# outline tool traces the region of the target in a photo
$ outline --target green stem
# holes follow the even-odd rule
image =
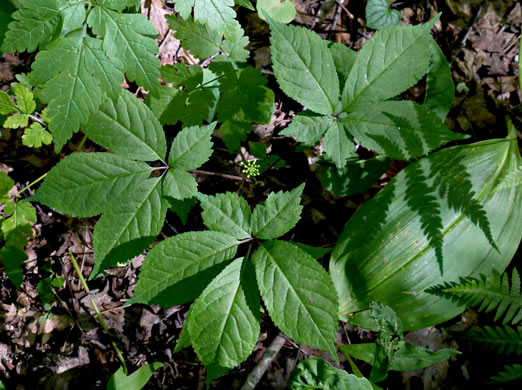
[[[22,193],[28,189],[32,186],[45,178],[48,174],[49,173],[45,173],[45,174],[41,176],[37,179],[19,191],[15,194],[15,197],[19,196]]]
[[[74,268],[79,277],[81,284],[86,292],[90,295],[90,290],[84,277],[74,256],[70,250],[69,255]],[[90,301],[97,316],[102,327],[107,334],[112,337],[112,336],[97,305],[92,297],[90,297]],[[115,350],[116,354],[122,365],[125,376],[128,373],[126,363],[118,347],[115,342],[111,338],[111,344]]]
[[[338,347],[342,344],[337,343],[338,349],[348,361],[355,375],[360,378],[364,378],[363,374],[361,372],[356,365],[352,359],[349,354],[345,353],[341,348]]]

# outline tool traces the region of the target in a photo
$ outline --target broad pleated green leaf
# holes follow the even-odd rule
[[[155,29],[145,16],[140,14],[129,14],[119,13],[108,8],[96,6],[92,8],[87,21],[93,32],[103,38],[103,49],[109,58],[117,55],[123,64],[125,73],[129,79],[144,87],[152,96],[159,97],[160,62],[156,55],[158,51],[154,38],[157,34]]]
[[[22,7],[11,15],[14,21],[9,24],[2,47],[3,52],[21,52],[26,51],[31,52],[35,51],[38,46],[45,44],[51,41],[60,33],[61,29],[60,4],[55,0],[19,0]]]
[[[327,46],[327,42],[323,40],[315,33],[305,28],[293,26],[287,26],[274,21],[269,18],[269,22],[271,29],[271,51],[274,73],[279,84],[284,93],[310,110],[326,115],[335,113],[339,99],[339,84],[333,60]]]
[[[338,299],[332,282],[329,276],[322,266],[305,252],[290,243],[282,241],[269,241],[262,244],[252,258],[255,266],[258,285],[269,314],[275,325],[279,327],[284,333],[298,343],[303,343],[327,351],[332,357],[337,358],[334,342],[337,328],[337,317]]]
[[[191,198],[195,196],[197,192],[197,183],[191,173],[181,169],[174,168],[169,170],[164,179],[163,186],[163,196],[169,197],[174,199],[181,200]]]
[[[289,192],[280,191],[276,193],[270,193],[266,201],[257,205],[252,214],[250,225],[252,234],[257,238],[266,239],[271,239],[279,237],[292,229],[299,220],[301,212],[303,207],[300,204],[301,196],[304,189],[304,184],[302,184]]]
[[[123,371],[123,367],[120,367],[116,373],[110,378],[107,384],[107,390],[141,390],[147,383],[155,371],[163,366],[163,364],[159,362],[148,364],[141,367],[130,375],[126,376]]]
[[[348,374],[347,371],[335,368],[325,360],[317,358],[309,358],[302,361],[294,368],[288,381],[288,386],[293,390],[309,390],[313,389],[334,390],[372,390],[373,388],[370,382],[365,378],[359,378],[352,374]]]
[[[95,263],[90,278],[96,276],[100,271],[128,260],[138,255],[148,247],[157,237],[163,226],[167,207],[166,202],[162,200],[161,178],[153,178],[147,180],[131,191],[126,198],[115,204],[104,213],[95,226],[93,240]]]
[[[251,215],[251,211],[249,206],[245,199],[234,193],[228,192],[226,193],[216,194],[216,196],[209,196],[199,193],[197,195],[198,200],[201,202],[203,223],[211,230],[226,233],[231,235],[238,239],[245,239],[250,237],[249,230],[249,226]]]
[[[218,275],[211,282],[193,304],[188,323],[188,328],[193,347],[202,363],[225,368],[233,368],[248,358],[256,344],[260,333],[260,305],[253,266],[249,261],[239,257],[230,264]]]
[[[123,91],[116,101],[106,97],[99,109],[82,128],[85,134],[96,143],[115,153],[138,160],[151,161],[165,159],[167,147],[164,132],[158,121],[150,110],[143,102],[127,91]]]
[[[38,201],[58,211],[72,216],[83,217],[90,217],[102,213],[114,202],[132,192],[139,184],[147,179],[152,169],[145,163],[132,160],[117,155],[106,153],[76,153],[66,157],[50,170],[48,175],[36,193],[36,197]]]
[[[120,62],[110,62],[101,51],[100,42],[95,39],[85,36],[82,31],[77,31],[55,41],[44,51],[39,52],[33,65],[33,70],[30,74],[30,81],[36,85],[43,85],[41,97],[44,103],[49,103],[48,110],[48,116],[50,120],[50,128],[53,134],[55,142],[55,150],[59,151],[79,128],[81,124],[85,124],[98,109],[101,103],[105,86],[101,85],[100,80],[93,73],[93,65],[102,58],[106,66],[103,71],[110,75],[111,80],[117,80],[121,72],[116,67]],[[119,77],[121,83],[123,79]]]
[[[211,136],[215,126],[215,122],[206,126],[199,127],[195,126],[189,127],[182,130],[177,134],[173,142],[170,150],[168,162],[170,167],[188,170],[196,169],[206,162],[212,153],[212,145]]]
[[[426,24],[415,26],[400,26],[390,27],[377,31],[373,37],[369,40],[357,54],[354,64],[344,86],[342,100],[344,110],[350,111],[353,105],[389,99],[401,93],[421,79],[427,71],[430,57],[430,37],[429,32],[436,20],[436,17]]]
[[[431,53],[430,62],[427,75],[426,84],[426,92],[424,104],[427,107],[443,121],[450,110],[455,94],[455,87],[451,75],[451,69],[443,53],[437,43],[432,39],[430,39],[430,49]]]
[[[442,349],[435,352],[425,348],[419,347],[405,341],[399,341],[399,348],[394,357],[391,363],[390,370],[397,371],[405,371],[416,370],[427,367],[440,361],[446,360],[460,352],[450,349]],[[355,358],[366,362],[372,364],[374,360],[377,344],[373,343],[363,343],[361,344],[339,345],[339,349]]]
[[[520,222],[522,218],[522,181],[512,180],[513,176],[520,175],[522,163],[514,134],[508,138],[492,140],[469,145],[445,149],[411,164],[390,181],[379,194],[360,209],[351,219],[338,242],[331,258],[330,271],[340,298],[340,316],[369,308],[370,301],[379,301],[392,307],[401,319],[405,329],[419,329],[446,321],[464,311],[465,305],[424,292],[428,287],[446,282],[458,281],[460,277],[477,276],[481,273],[488,274],[494,269],[501,273],[512,259],[521,238]]]
[[[423,106],[410,101],[389,101],[360,106],[350,113],[346,119],[341,120],[346,130],[352,135],[356,142],[380,154],[399,160],[407,160],[422,156],[439,147],[451,141],[467,138],[467,136],[452,132],[445,126],[437,116]]]
[[[196,298],[206,286],[224,267],[223,262],[230,259],[236,254],[238,242],[233,236],[218,232],[205,231],[203,232],[190,232],[176,235],[156,245],[148,254],[142,266],[135,292],[131,301],[139,303],[156,304],[169,307],[186,303]]]
[[[399,11],[390,9],[390,0],[368,0],[365,11],[365,16],[367,20],[367,25],[368,27],[376,30],[390,26],[398,25],[400,21],[401,17]]]

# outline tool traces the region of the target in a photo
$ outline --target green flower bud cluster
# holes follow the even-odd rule
[[[260,173],[259,165],[257,160],[250,160],[245,162],[241,162],[240,165],[243,169],[242,172],[247,178],[252,178],[257,177]]]

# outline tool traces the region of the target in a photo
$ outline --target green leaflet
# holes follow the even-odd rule
[[[16,9],[11,3],[7,2],[3,5],[3,9],[0,12],[0,56],[3,54],[1,49],[3,44],[5,34],[8,28],[8,24],[10,24],[13,20],[11,16],[11,15]]]
[[[156,238],[163,226],[167,206],[161,195],[161,183],[160,178],[152,178],[143,182],[126,197],[105,211],[97,223],[94,230],[93,243],[95,255],[95,263],[89,279],[96,276],[100,271],[128,260],[145,250]]]
[[[253,350],[258,340],[260,329],[260,305],[253,267],[249,261],[240,258],[235,260],[220,272],[204,290],[194,303],[187,324],[193,347],[202,363],[206,366],[210,365],[225,368],[232,368],[247,359]]]
[[[4,204],[8,202],[10,198],[9,195],[9,191],[14,187],[15,183],[4,171],[0,171],[0,203]]]
[[[390,26],[398,25],[400,21],[401,17],[400,13],[396,10],[390,10],[390,0],[368,0],[365,11],[365,15],[367,20],[367,25],[368,27],[376,30]]]
[[[116,372],[109,380],[107,384],[107,390],[141,390],[146,384],[155,371],[163,366],[163,364],[159,362],[148,364],[141,367],[138,370],[127,376],[123,373],[123,367],[120,367]]]
[[[175,198],[168,197],[168,195],[164,195],[168,203],[169,208],[178,215],[183,225],[186,225],[188,216],[192,207],[196,204],[196,198],[189,198],[181,200],[173,199]]]
[[[132,159],[148,161],[165,160],[167,147],[163,129],[153,114],[145,104],[128,91],[122,91],[120,96],[115,100],[106,97],[100,108],[82,128],[85,134],[96,143],[111,151]]]
[[[224,267],[223,262],[230,259],[236,254],[238,242],[234,237],[224,233],[207,231],[203,232],[190,232],[176,235],[161,242],[152,249],[147,256],[141,270],[135,292],[130,302],[154,304],[165,306],[173,306],[189,302],[197,297],[205,287]]]
[[[339,84],[333,60],[325,41],[313,32],[306,29],[293,26],[286,26],[269,19],[271,30],[270,40],[274,74],[283,92],[310,110],[326,115],[336,113],[339,99]]]
[[[77,31],[55,41],[44,51],[39,52],[33,65],[33,71],[29,76],[34,85],[44,85],[41,96],[44,103],[49,103],[48,110],[48,116],[50,120],[50,126],[55,142],[55,150],[59,151],[79,128],[81,124],[86,124],[100,106],[105,88],[93,74],[93,66],[101,60],[106,66],[104,70],[113,82],[117,83],[118,76],[123,74],[116,68],[118,62],[110,62],[101,51],[99,41],[86,36],[81,31]],[[122,82],[121,76],[118,83]]]
[[[18,247],[14,246],[3,246],[0,250],[0,259],[4,267],[6,273],[9,279],[18,290],[23,282],[23,274],[22,265],[28,258],[23,249],[19,249]]]
[[[443,53],[440,48],[433,39],[430,39],[430,49],[431,53],[430,62],[427,75],[426,84],[426,92],[424,104],[427,107],[443,121],[450,110],[455,94],[455,87],[451,75],[451,69]]]
[[[160,60],[155,56],[159,50],[153,38],[158,33],[144,15],[138,14],[122,14],[103,7],[94,7],[89,14],[87,22],[95,34],[99,34],[103,39],[103,49],[108,57],[114,57],[117,53],[123,65],[125,73],[130,81],[134,81],[148,90],[151,95],[158,97],[160,85],[159,79]]]
[[[27,237],[32,238],[32,223],[36,223],[36,212],[29,201],[20,201],[16,202],[6,202],[3,212],[5,216],[9,216],[1,224],[1,231],[7,246],[13,246],[23,250],[27,244]]]
[[[275,21],[286,24],[291,22],[295,17],[297,12],[294,4],[290,1],[286,0],[282,2],[278,0],[258,0],[256,5],[259,17],[263,20],[266,20],[263,14],[263,10],[275,20]]]
[[[16,21],[10,23],[2,47],[3,52],[22,52],[26,50],[29,52],[34,52],[39,45],[43,45],[53,40],[61,32],[61,21],[58,1],[54,0],[18,0],[23,7],[12,14],[12,18]]]
[[[187,312],[184,320],[182,329],[179,336],[175,347],[172,353],[176,353],[180,351],[185,348],[189,347],[193,344],[192,343],[188,329],[188,326],[187,326],[193,306],[192,304]]]
[[[408,160],[422,156],[448,142],[467,138],[467,136],[451,132],[433,113],[422,106],[410,101],[389,101],[360,106],[348,114],[348,118],[340,120],[347,132],[351,134],[358,143],[383,155],[400,160]]]
[[[250,225],[250,230],[255,238],[268,239],[278,238],[292,229],[299,220],[302,209],[300,202],[301,196],[304,189],[304,184],[302,184],[289,192],[280,191],[276,193],[270,193],[267,199],[264,203],[257,205],[252,214]]]
[[[363,47],[357,55],[350,73],[345,84],[342,95],[343,109],[350,111],[354,105],[388,99],[401,93],[421,79],[427,71],[430,57],[430,31],[437,18],[435,18],[425,24],[416,26],[396,26],[377,31],[373,37]]]
[[[357,52],[349,48],[345,45],[341,43],[333,42],[328,43],[328,48],[334,62],[340,83],[340,84],[344,84],[349,74],[354,63],[356,58]]]
[[[258,285],[265,304],[272,320],[283,332],[298,343],[303,343],[327,351],[335,360],[337,357],[334,343],[337,327],[337,320],[338,300],[331,280],[322,266],[305,252],[290,243],[282,241],[269,241],[260,245],[257,252],[251,257],[255,266]]]
[[[324,136],[323,145],[326,156],[335,163],[338,169],[342,169],[348,160],[356,157],[357,156],[355,147],[349,129],[347,132],[349,122],[333,121]]]
[[[86,4],[81,0],[58,0],[60,3],[61,15],[63,22],[62,31],[62,35],[65,35],[69,32],[73,31],[82,27],[85,21],[86,15]]]
[[[35,110],[36,106],[36,102],[35,102],[33,93],[26,87],[18,83],[13,83],[12,89],[15,95],[16,99],[16,104],[20,111],[25,114],[33,114]]]
[[[175,168],[169,170],[165,176],[163,183],[163,196],[169,197],[174,199],[181,200],[191,198],[195,196],[197,192],[197,183],[193,176],[188,172],[182,169]]]
[[[505,371],[502,371],[496,374],[498,375],[492,377],[491,380],[494,383],[502,383],[514,381],[522,379],[522,365],[518,364],[514,364],[510,366],[504,366]]]
[[[485,326],[466,332],[463,336],[464,339],[472,341],[476,343],[482,347],[483,346],[495,351],[497,354],[514,354],[518,356],[522,355],[522,328],[520,325],[515,329],[508,326],[499,326],[493,327]]]
[[[359,378],[343,370],[335,368],[325,360],[317,358],[309,358],[302,361],[294,368],[288,381],[288,386],[293,390],[309,390],[313,389],[336,390],[372,390],[373,388],[370,382],[365,378]]]
[[[117,202],[128,194],[149,176],[152,169],[147,164],[109,153],[76,153],[66,157],[49,171],[48,175],[36,193],[36,200],[60,212],[79,217],[90,217],[104,212],[113,202]]]
[[[519,223],[522,217],[520,185],[496,190],[497,182],[522,164],[515,139],[494,140],[442,150],[412,164],[396,175],[380,193],[356,213],[347,225],[331,257],[330,272],[340,298],[340,315],[367,309],[370,301],[379,301],[392,307],[401,319],[405,329],[417,329],[443,322],[462,312],[465,306],[449,299],[428,294],[425,289],[433,285],[457,280],[461,277],[475,276],[495,270],[502,272],[510,261],[521,239]],[[359,322],[363,327],[368,322]]]
[[[213,29],[208,24],[201,24],[193,21],[191,17],[185,18],[180,18],[173,15],[167,15],[166,18],[170,26],[175,32],[175,37],[182,40],[181,46],[189,50],[194,57],[205,59],[220,52],[234,61],[243,62],[248,58],[249,52],[244,48],[249,44],[249,39],[244,35],[244,31],[236,20],[230,24],[227,33],[224,35],[218,31]]]
[[[431,365],[440,361],[446,360],[460,353],[458,351],[450,349],[442,349],[435,352],[425,348],[419,347],[405,341],[399,341],[399,348],[390,366],[390,370],[397,371],[404,371],[417,370]],[[374,343],[363,343],[361,344],[339,345],[340,350],[360,360],[362,360],[370,364],[374,361],[377,345]]]
[[[134,5],[140,1],[138,0],[96,0],[96,3],[103,6],[113,9],[117,11],[121,11],[126,8]]]
[[[11,115],[7,118],[3,125],[4,128],[9,128],[14,129],[19,128],[23,128],[28,126],[29,120],[28,116],[25,114],[17,114],[19,113]]]
[[[233,29],[236,22],[235,18],[236,14],[232,7],[234,6],[234,0],[174,0],[176,12],[180,12],[181,16],[185,19],[190,15],[191,8],[194,7],[194,20],[201,24],[205,24],[218,33],[225,33]]]
[[[170,167],[187,170],[196,169],[206,162],[212,153],[212,146],[211,135],[215,127],[215,122],[206,126],[199,127],[197,126],[189,127],[182,130],[177,134],[172,144],[168,161]]]
[[[211,230],[230,234],[239,240],[249,238],[249,227],[251,215],[250,208],[246,200],[234,193],[226,192],[228,193],[218,194],[215,196],[209,196],[199,193],[196,195],[203,209],[202,216],[204,224]]]
[[[18,110],[16,105],[13,102],[9,96],[9,95],[2,91],[0,91],[0,114],[5,115],[7,115]]]

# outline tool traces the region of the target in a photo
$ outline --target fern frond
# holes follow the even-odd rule
[[[480,304],[479,311],[489,312],[496,309],[495,318],[496,321],[504,315],[503,324],[509,323],[514,324],[519,323],[522,319],[522,297],[520,288],[521,284],[519,274],[516,268],[512,271],[511,283],[511,287],[509,281],[509,277],[507,273],[500,275],[497,271],[493,270],[493,275],[487,276],[481,275],[481,279],[471,278],[461,278],[459,282],[449,282],[441,285],[433,286],[425,291],[437,295],[450,296],[468,306],[474,306]]]
[[[518,380],[522,380],[522,365],[518,364],[512,364],[514,365],[504,367],[505,371],[502,371],[497,374],[498,375],[491,378],[491,383],[500,383],[513,381]]]
[[[500,327],[490,327],[486,326],[486,327],[469,332],[464,336],[466,339],[480,343],[485,346],[496,351],[500,354],[503,353],[510,354],[514,353],[518,355],[522,355],[522,327],[518,327],[516,330],[508,326]]]

